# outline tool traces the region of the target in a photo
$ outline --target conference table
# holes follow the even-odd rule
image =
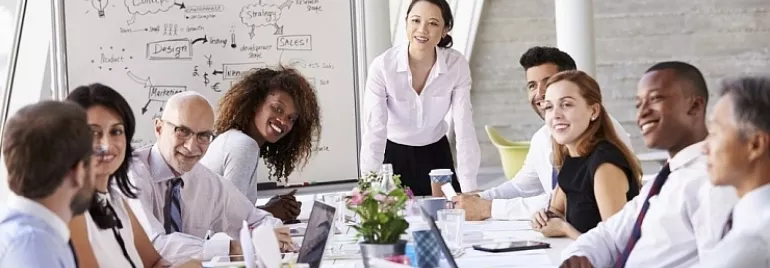
[[[464,222],[462,229],[464,234],[463,249],[461,254],[455,258],[459,267],[472,267],[476,268],[491,267],[559,267],[561,256],[561,252],[572,240],[565,238],[546,238],[541,234],[531,229],[529,221],[468,221]],[[355,229],[348,225],[336,224],[337,232],[330,237],[321,267],[328,268],[353,268],[364,267],[360,253]],[[529,250],[525,251],[501,253],[490,253],[472,249],[473,244],[508,242],[515,240],[533,240],[549,243],[551,247],[547,249]],[[322,202],[321,194],[297,195],[298,201],[302,202],[302,212],[297,219],[304,221],[308,219],[313,202]],[[256,204],[264,204],[268,199],[260,199]]]

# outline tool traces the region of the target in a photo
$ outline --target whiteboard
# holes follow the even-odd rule
[[[133,108],[138,128],[133,141],[135,148],[153,143],[155,139],[152,120],[160,116],[165,102],[173,94],[186,91],[196,91],[204,95],[216,109],[219,98],[244,74],[254,68],[284,66],[293,67],[305,75],[316,89],[322,114],[322,135],[306,167],[289,177],[289,182],[323,182],[355,179],[358,173],[357,90],[359,86],[358,48],[355,5],[353,0],[117,0],[59,0],[54,12],[57,35],[54,48],[56,57],[55,74],[65,93],[78,86],[98,82],[108,85],[120,92]],[[268,181],[268,173],[263,161],[259,160],[259,181]]]

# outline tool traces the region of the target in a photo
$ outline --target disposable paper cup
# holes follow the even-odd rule
[[[452,181],[452,175],[454,175],[454,173],[449,169],[433,169],[429,174],[431,181],[431,182],[443,184],[446,183],[451,183]]]
[[[453,172],[449,169],[434,169],[429,173],[431,184],[432,196],[437,197],[443,197],[445,196],[441,187],[443,185],[447,183],[452,183],[452,178]]]

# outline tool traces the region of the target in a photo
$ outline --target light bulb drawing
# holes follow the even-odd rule
[[[100,18],[104,18],[105,16],[104,10],[106,7],[108,3],[108,0],[91,0],[92,4],[92,5],[98,12],[99,19]]]

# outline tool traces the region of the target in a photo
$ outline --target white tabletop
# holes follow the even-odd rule
[[[456,259],[459,267],[472,267],[476,268],[489,267],[558,267],[560,259],[560,253],[572,240],[565,238],[546,238],[541,234],[532,230],[528,221],[485,221],[483,222],[468,222],[462,227],[465,234],[478,237],[475,241],[466,239],[464,247],[464,253]],[[363,267],[357,242],[355,238],[355,229],[347,226],[337,225],[342,234],[335,234],[328,244],[324,260],[321,267],[347,267],[354,268]],[[509,242],[516,240],[531,240],[542,241],[550,244],[551,249],[501,253],[487,253],[472,249],[472,245],[483,243]],[[302,203],[301,213],[297,219],[307,221],[315,199],[319,201],[322,195],[298,195],[296,199]],[[259,199],[257,205],[264,204],[268,199]],[[335,258],[334,256],[346,255],[346,258]],[[325,258],[331,254],[333,259]],[[479,239],[479,234],[484,237]]]
[[[508,242],[516,240],[532,240],[541,241],[551,244],[551,249],[500,253],[490,253],[473,250],[472,243],[466,243],[463,254],[455,259],[459,267],[472,267],[476,268],[489,267],[558,267],[561,259],[561,252],[572,240],[565,238],[545,238],[540,233],[530,230],[521,230],[519,231],[487,231],[483,232],[485,242]],[[343,234],[335,235],[334,240],[328,244],[327,253],[344,251],[346,255],[360,256],[355,253],[359,247],[353,239],[349,239],[355,235],[355,229],[350,228],[343,230]],[[325,258],[320,267],[327,268],[358,268],[363,267],[362,259],[345,259],[329,260]],[[489,222],[467,222],[471,224],[486,224]]]

